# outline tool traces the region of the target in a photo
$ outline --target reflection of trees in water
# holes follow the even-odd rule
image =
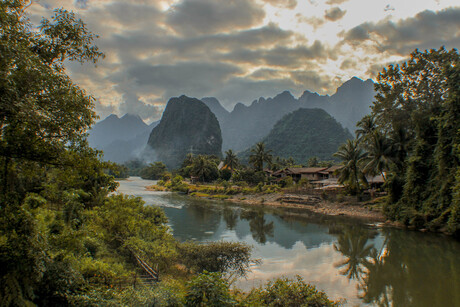
[[[373,237],[373,231],[357,227],[344,226],[334,247],[345,256],[346,260],[336,266],[343,268],[341,274],[359,282],[358,288],[360,298],[366,303],[381,306],[460,306],[460,243],[440,236],[396,230],[382,230],[385,240],[379,249],[367,241]]]
[[[368,269],[369,271],[363,283],[363,301],[377,304],[381,306],[460,306],[460,243],[443,237],[428,234],[412,233],[387,229],[385,233],[387,240],[387,244],[380,254],[376,254]]]
[[[335,265],[340,268],[344,268],[340,272],[341,274],[346,276],[350,279],[356,280],[358,281],[362,279],[362,275],[366,272],[366,268],[369,263],[368,259],[370,258],[371,252],[374,248],[373,244],[368,244],[368,240],[372,237],[370,231],[360,226],[350,226],[348,227],[343,227],[342,232],[338,237],[338,241],[334,245],[335,250],[339,251],[347,259]]]
[[[267,236],[273,237],[274,231],[274,225],[273,221],[268,223],[266,221],[264,212],[261,210],[249,210],[241,212],[241,218],[249,221],[250,230],[253,238],[256,242],[263,244],[267,242]]]
[[[234,230],[238,221],[239,217],[239,210],[233,208],[227,207],[225,207],[223,211],[223,218],[226,223],[226,226],[228,230]]]

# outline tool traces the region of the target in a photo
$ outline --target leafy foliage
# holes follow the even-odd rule
[[[264,163],[266,163],[270,164],[272,160],[271,150],[266,150],[264,142],[260,142],[255,145],[256,146],[249,151],[251,151],[251,155],[249,157],[249,162],[254,165],[254,170],[257,171],[263,171]]]
[[[158,180],[162,178],[163,176],[167,171],[166,165],[164,163],[160,162],[153,162],[155,163],[150,163],[149,166],[143,168],[139,173],[140,177],[143,179]]]
[[[265,288],[256,289],[252,291],[246,300],[248,306],[252,306],[252,304],[264,306],[283,307],[290,306],[294,307],[301,306],[309,307],[332,306],[339,306],[339,303],[328,299],[324,292],[318,291],[314,286],[307,284],[297,275],[296,279],[280,278],[268,283]]]
[[[202,244],[198,244],[193,242],[189,242],[179,245],[179,251],[186,266],[199,272],[217,272],[223,274],[229,274],[239,276],[245,276],[249,268],[250,264],[254,262],[250,257],[252,248],[246,244],[237,242],[230,242],[220,241],[218,242],[210,242]]]
[[[224,306],[235,306],[236,302],[231,295],[229,291],[229,286],[228,282],[221,278],[221,273],[210,273],[205,271],[190,281],[186,297],[186,306],[213,306],[217,307]]]

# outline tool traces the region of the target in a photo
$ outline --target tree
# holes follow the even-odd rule
[[[358,128],[355,132],[358,139],[364,138],[364,140],[367,136],[372,134],[377,128],[374,116],[372,115],[365,115],[356,125]]]
[[[374,131],[371,135],[368,135],[367,155],[363,160],[363,172],[374,176],[377,174],[381,174],[384,180],[387,180],[384,171],[388,171],[391,163],[392,163],[393,157],[392,147],[389,141],[385,135],[378,131]]]
[[[386,214],[391,218],[416,227],[427,227],[434,230],[450,225],[449,232],[455,233],[459,230],[458,222],[449,223],[458,219],[454,210],[455,198],[452,188],[456,181],[455,174],[459,167],[459,160],[455,153],[460,140],[459,131],[460,127],[459,108],[459,71],[460,57],[458,51],[454,49],[450,51],[441,48],[422,52],[417,50],[412,53],[409,60],[401,65],[391,65],[380,73],[375,88],[377,92],[376,100],[372,108],[372,112],[381,133],[389,135],[395,152],[394,159],[395,163],[391,173],[392,179],[388,185],[391,196],[385,210]]]
[[[150,165],[144,168],[140,171],[140,177],[143,179],[157,180],[162,178],[163,175],[167,172],[167,168],[165,164],[161,162],[153,162],[155,163],[150,163]]]
[[[203,155],[198,155],[200,156],[197,156],[192,165],[192,175],[198,177],[200,181],[204,182],[208,182],[217,179],[219,175],[217,166],[214,160],[208,157]]]
[[[81,62],[88,61],[96,62],[103,54],[91,43],[95,36],[87,31],[83,22],[76,19],[75,15],[62,9],[56,10],[51,20],[43,20],[38,32],[33,31],[26,22],[24,1],[8,0],[0,2],[0,66],[2,70],[0,76],[1,103],[0,108],[0,154],[3,173],[2,177],[4,193],[8,185],[10,166],[16,162],[25,161],[33,161],[50,164],[61,164],[60,155],[66,150],[82,151],[86,146],[86,131],[97,117],[92,109],[94,98],[73,83],[64,71],[64,61],[68,60]]]
[[[229,149],[229,150],[225,152],[226,156],[224,162],[224,164],[228,166],[232,171],[238,168],[239,162],[237,157],[233,150]]]
[[[317,167],[319,165],[319,161],[317,157],[316,156],[309,158],[309,159],[307,163],[308,167]]]
[[[266,150],[265,148],[265,144],[262,142],[260,142],[256,144],[255,148],[251,148],[251,153],[252,153],[249,158],[249,162],[254,165],[254,169],[257,171],[263,171],[264,162],[265,162],[270,164],[272,160],[271,150]]]
[[[347,140],[347,142],[339,147],[339,150],[333,156],[340,158],[343,162],[344,167],[340,169],[339,182],[347,184],[351,191],[355,193],[359,193],[361,189],[360,181],[366,181],[364,174],[361,169],[360,164],[362,160],[366,155],[364,151],[361,149],[359,141],[355,139],[356,140]]]

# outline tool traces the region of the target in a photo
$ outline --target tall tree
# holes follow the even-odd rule
[[[376,129],[377,128],[374,116],[372,115],[366,115],[358,122],[356,126],[359,128],[355,131],[357,139],[362,139],[362,138],[366,139],[367,136],[372,134]]]
[[[211,181],[217,179],[218,175],[218,171],[216,163],[214,163],[214,161],[208,157],[203,155],[198,155],[194,160],[192,167],[192,174],[197,177],[198,177],[200,181],[204,182],[207,181]]]
[[[236,170],[238,168],[239,162],[237,157],[233,150],[230,149],[225,152],[226,156],[224,162],[232,171]]]
[[[258,171],[262,171],[265,162],[269,164],[271,163],[272,159],[271,150],[266,150],[264,142],[260,142],[256,144],[255,148],[251,148],[251,153],[252,153],[249,158],[249,162],[253,165],[255,170]]]
[[[456,49],[448,51],[443,48],[421,52],[417,50],[412,53],[409,60],[401,65],[391,65],[380,73],[375,88],[377,93],[372,112],[381,133],[391,136],[392,146],[397,153],[391,181],[388,185],[391,196],[385,210],[389,217],[418,228],[425,227],[435,230],[448,226],[448,232],[460,235],[460,222],[455,204],[455,194],[452,189],[456,181],[456,173],[460,165],[456,152],[460,139],[459,135],[460,125],[459,79],[460,55]]]
[[[382,133],[378,131],[374,131],[371,135],[368,136],[367,154],[363,161],[363,170],[364,172],[374,176],[380,173],[384,180],[386,180],[386,177],[384,171],[388,171],[393,160],[392,161],[393,156],[392,147],[387,137]]]
[[[50,20],[43,19],[38,32],[33,31],[26,21],[24,0],[7,0],[0,3],[0,119],[0,157],[3,173],[1,177],[5,194],[12,165],[17,162],[28,161],[51,164],[62,164],[61,154],[66,150],[82,151],[86,146],[86,131],[97,117],[92,109],[94,98],[73,83],[65,73],[63,61],[68,60],[81,62],[88,61],[96,62],[102,55],[92,43],[95,36],[88,31],[81,20],[77,20],[74,14],[61,9],[57,10]]]
[[[352,192],[356,193],[360,193],[361,187],[360,181],[365,183],[366,179],[360,165],[362,161],[366,156],[366,154],[361,147],[359,141],[355,139],[356,140],[349,140],[344,144],[341,145],[338,150],[333,156],[337,157],[342,160],[342,163],[344,167],[340,169],[339,182],[346,184]]]

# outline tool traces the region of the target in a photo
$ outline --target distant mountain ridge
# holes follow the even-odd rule
[[[216,98],[209,97],[203,98],[203,102],[215,113],[221,126],[223,139],[223,150],[232,149],[236,151],[244,150],[259,141],[268,134],[273,127],[275,123],[285,115],[300,108],[318,108],[326,111],[352,133],[354,132],[356,123],[365,115],[370,113],[370,108],[375,94],[373,81],[369,79],[365,81],[355,77],[353,77],[338,88],[335,94],[331,95],[320,95],[306,90],[297,100],[289,91],[285,91],[272,98],[260,98],[254,101],[248,106],[238,102],[230,113],[222,107]]]
[[[103,151],[104,155],[104,160],[116,162],[120,163],[137,158],[141,155],[147,143],[148,138],[151,131],[158,123],[158,121],[147,125],[138,115],[126,114],[120,118],[116,114],[112,114],[103,120],[95,124],[89,132],[88,141],[90,146]]]

